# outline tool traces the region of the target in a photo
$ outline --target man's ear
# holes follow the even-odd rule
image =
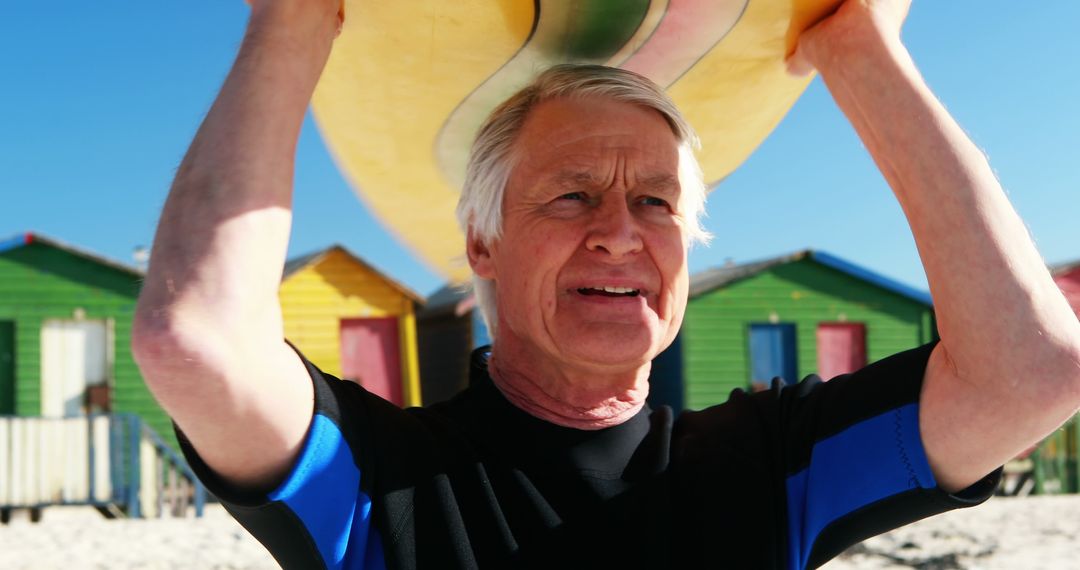
[[[466,246],[468,261],[473,273],[477,276],[486,279],[495,279],[495,269],[492,257],[491,248],[487,245],[475,233],[471,226],[468,230],[466,238],[467,241]]]

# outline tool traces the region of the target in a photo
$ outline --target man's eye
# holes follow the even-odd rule
[[[586,199],[584,194],[581,192],[573,192],[567,193],[559,196],[559,200],[575,200],[582,201]]]
[[[648,196],[642,198],[641,203],[647,206],[659,206],[663,207],[668,205],[666,201],[660,198]]]

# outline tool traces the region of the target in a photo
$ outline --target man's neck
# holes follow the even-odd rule
[[[533,416],[557,425],[582,430],[596,430],[618,425],[635,416],[643,408],[649,389],[648,379],[651,363],[624,370],[589,370],[567,369],[532,351],[516,349],[513,343],[497,343],[488,362],[489,373],[495,385],[512,404]]]

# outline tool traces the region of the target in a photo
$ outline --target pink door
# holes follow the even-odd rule
[[[827,380],[839,375],[853,372],[867,365],[866,348],[865,325],[861,323],[820,323],[817,329],[818,373],[823,379]]]
[[[341,357],[343,378],[358,382],[369,391],[399,406],[403,404],[398,327],[398,321],[396,317],[384,318],[358,319],[342,319],[340,327]]]

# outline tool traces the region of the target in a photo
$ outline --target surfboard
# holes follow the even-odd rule
[[[777,125],[811,80],[787,75],[784,64],[800,31],[833,10],[841,0],[458,0],[450,3],[444,0],[345,0],[345,23],[313,98],[313,112],[319,129],[339,169],[368,209],[432,270],[455,282],[466,279],[469,271],[463,260],[464,240],[453,215],[473,135],[491,110],[545,68],[561,62],[598,63],[641,72],[666,89],[697,131],[703,143],[698,156],[711,187],[739,166]]]

